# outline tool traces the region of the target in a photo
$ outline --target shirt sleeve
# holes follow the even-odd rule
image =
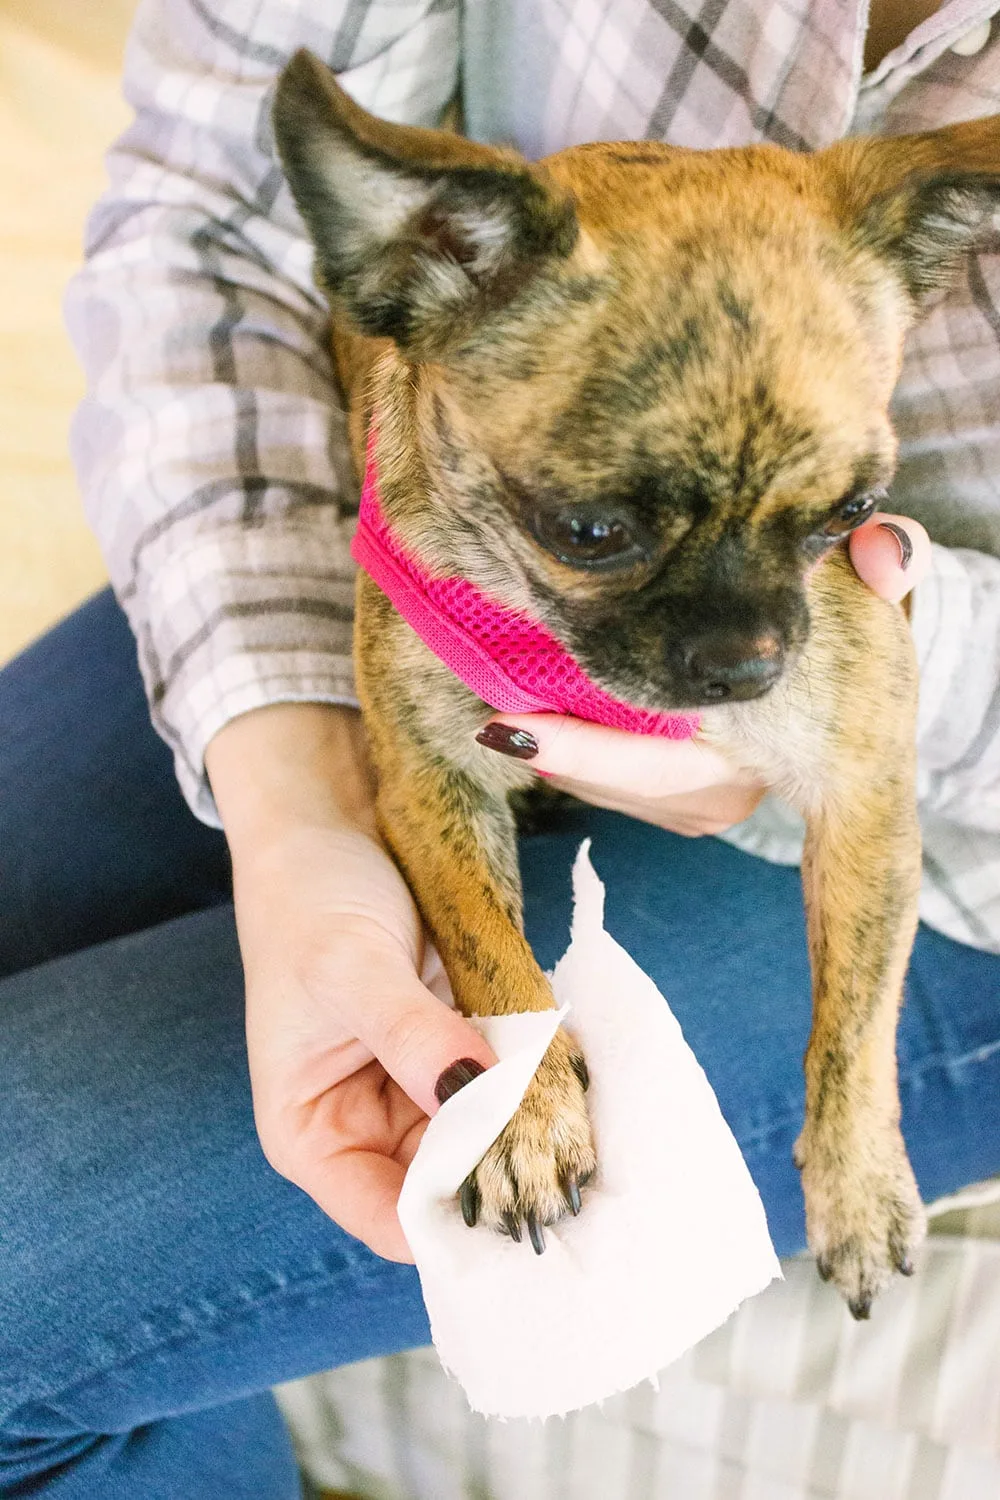
[[[72,448],[85,506],[104,551],[113,584],[134,629],[155,726],[173,748],[179,782],[193,810],[206,821],[218,822],[202,763],[205,745],[226,721],[257,706],[288,700],[354,702],[351,662],[353,567],[348,551],[356,513],[356,491],[329,350],[328,312],[313,283],[311,251],[272,146],[270,104],[275,76],[297,47],[305,44],[330,63],[354,98],[383,116],[406,123],[433,125],[456,89],[459,39],[458,0],[302,0],[240,0],[220,8],[207,0],[143,0],[126,53],[125,92],[136,119],[107,157],[110,185],[87,224],[84,267],[67,290],[69,329],[87,378],[87,394],[73,423]]]
[[[930,574],[915,589],[912,623],[920,671],[920,703],[918,725],[918,796],[922,813],[969,830],[1000,834],[1000,559],[978,551],[934,545]]]

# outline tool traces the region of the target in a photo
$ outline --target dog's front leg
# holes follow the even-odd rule
[[[896,1059],[896,1030],[903,985],[917,923],[921,860],[916,801],[916,669],[912,641],[901,610],[873,597],[854,577],[847,563],[821,569],[811,605],[820,653],[806,690],[816,693],[816,670],[831,672],[830,719],[823,771],[808,815],[803,877],[814,988],[813,1028],[806,1056],[806,1118],[796,1149],[806,1199],[808,1236],[821,1274],[837,1283],[856,1318],[868,1317],[873,1299],[897,1271],[912,1271],[911,1254],[926,1232],[925,1216],[901,1134]]]
[[[366,578],[359,578],[358,677],[378,783],[377,809],[380,832],[407,880],[443,962],[459,1009],[470,1017],[552,1009],[552,991],[524,936],[514,821],[507,801],[510,791],[530,778],[523,768],[476,745],[473,735],[489,714],[416,637]],[[542,1226],[580,1208],[580,1191],[596,1162],[585,1098],[587,1075],[584,1059],[569,1034],[558,1030],[516,1114],[462,1188],[462,1210],[468,1223],[482,1222],[521,1238],[523,1224],[536,1251],[543,1247]]]
[[[856,1317],[868,1317],[872,1301],[896,1271],[909,1272],[911,1254],[925,1233],[925,1217],[900,1131],[895,1029],[916,925],[920,877],[920,845],[915,796],[916,667],[909,631],[901,610],[879,599],[860,583],[845,556],[835,555],[818,568],[808,590],[813,629],[806,654],[771,695],[735,714],[741,743],[732,749],[805,814],[807,830],[803,875],[813,987],[813,1026],[806,1057],[806,1120],[794,1154],[802,1175],[809,1241],[822,1276],[835,1281]]]
[[[868,1317],[873,1298],[886,1286],[894,1271],[911,1272],[911,1253],[924,1234],[925,1218],[900,1131],[896,1057],[897,1016],[917,919],[920,855],[911,779],[905,765],[870,767],[868,775],[842,776],[808,820],[803,874],[814,991],[813,1027],[806,1056],[806,1118],[796,1149],[806,1201],[808,1237],[821,1275],[837,1283],[856,1318]]]

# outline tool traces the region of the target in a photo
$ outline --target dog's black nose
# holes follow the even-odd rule
[[[747,700],[760,695],[773,685],[782,672],[785,652],[781,641],[775,634],[761,633],[753,636],[737,632],[719,631],[696,638],[681,648],[679,666],[686,685],[697,703],[707,703],[725,700]]]

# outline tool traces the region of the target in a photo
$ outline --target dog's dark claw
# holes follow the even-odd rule
[[[904,1255],[898,1262],[897,1267],[900,1274],[906,1277],[912,1277],[915,1273],[915,1265],[909,1257]]]
[[[507,1231],[510,1236],[516,1243],[520,1243],[522,1239],[522,1233],[520,1221],[513,1213],[508,1212],[503,1215],[503,1221]]]
[[[462,1184],[459,1195],[461,1210],[465,1224],[469,1227],[475,1227],[478,1221],[480,1205],[480,1193],[474,1177],[468,1176]]]
[[[821,1257],[816,1261],[818,1275],[822,1281],[827,1282],[831,1279],[833,1272],[830,1264],[825,1258]]]
[[[855,1320],[862,1321],[870,1319],[873,1298],[871,1293],[864,1293],[860,1296],[849,1302],[849,1309]]]
[[[574,1175],[569,1175],[562,1182],[562,1188],[572,1214],[576,1217],[581,1211],[582,1203],[579,1185],[577,1179]]]
[[[530,1241],[534,1250],[537,1255],[544,1253],[546,1246],[544,1233],[533,1211],[528,1211],[526,1219]]]
[[[571,1059],[571,1065],[582,1087],[585,1091],[589,1088],[590,1080],[589,1070],[583,1056],[576,1054]]]

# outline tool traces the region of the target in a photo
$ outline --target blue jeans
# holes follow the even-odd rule
[[[300,1493],[291,1447],[268,1388],[275,1382],[428,1341],[428,1327],[414,1270],[378,1260],[265,1163],[254,1133],[242,1027],[242,985],[223,839],[189,815],[174,785],[169,754],[150,730],[127,626],[111,597],[103,593],[0,673],[0,1205],[0,1495],[92,1500],[289,1500]],[[567,941],[571,860],[582,835],[592,835],[594,863],[608,885],[608,926],[662,986],[713,1083],[762,1193],[777,1248],[787,1254],[804,1245],[803,1204],[790,1152],[804,1106],[801,1060],[809,1025],[809,985],[797,871],[767,865],[712,839],[688,841],[582,806],[558,830],[523,841],[529,936],[543,965],[552,965]],[[928,1199],[1000,1168],[1000,960],[920,930],[899,1038],[904,1127],[917,1176]]]

